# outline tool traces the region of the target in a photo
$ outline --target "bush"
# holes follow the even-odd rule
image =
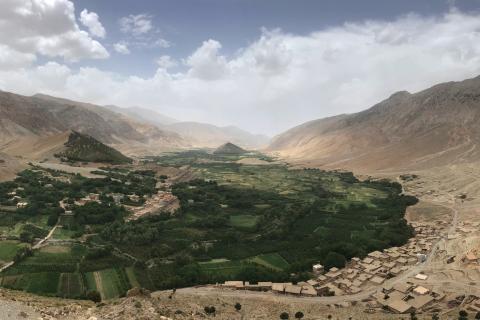
[[[295,314],[295,318],[298,319],[302,319],[304,316],[303,312],[299,311]]]
[[[99,292],[94,290],[92,291],[87,292],[86,297],[90,300],[97,303],[101,301],[101,296]]]
[[[280,319],[284,320],[288,320],[289,318],[289,314],[286,312],[284,312],[280,314]]]
[[[237,302],[234,307],[236,307],[234,308],[238,311],[240,311],[242,307],[241,304]]]
[[[346,265],[346,260],[345,256],[334,251],[330,251],[327,255],[324,262],[325,268],[329,269],[333,267],[342,268]]]

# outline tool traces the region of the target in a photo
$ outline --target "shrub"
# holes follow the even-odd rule
[[[99,292],[97,291],[93,290],[88,292],[87,291],[86,298],[90,300],[97,303],[101,301],[101,296]]]
[[[288,320],[289,318],[289,314],[286,312],[284,312],[280,314],[280,319],[284,320]]]
[[[298,319],[302,319],[304,316],[303,312],[299,311],[295,313],[295,318]]]
[[[240,311],[242,307],[241,304],[237,302],[234,307],[236,307],[234,308],[238,311]]]

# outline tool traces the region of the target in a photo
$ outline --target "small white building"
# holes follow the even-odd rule
[[[28,206],[28,202],[18,202],[16,206],[18,207],[16,208],[26,208]]]
[[[318,264],[313,265],[312,268],[313,273],[317,275],[322,274],[323,274],[325,270],[324,271],[324,266],[318,263]]]

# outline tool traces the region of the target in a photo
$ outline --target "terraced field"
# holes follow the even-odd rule
[[[87,291],[98,291],[104,300],[119,297],[125,294],[127,290],[134,286],[140,286],[131,266],[127,272],[124,268],[113,268],[90,272],[79,272],[80,263],[84,258],[87,249],[80,245],[48,245],[35,252],[33,256],[29,257],[5,271],[0,280],[0,284],[5,287],[29,292],[37,294],[67,298],[84,298]]]
[[[81,274],[77,273],[62,273],[60,277],[60,281],[58,291],[59,296],[66,298],[75,298],[84,296],[85,292],[86,292],[84,282]]]
[[[250,260],[251,261],[258,264],[265,266],[265,267],[279,271],[282,271],[287,270],[290,265],[289,264],[282,256],[277,253],[272,253],[274,254],[263,254],[255,257]]]
[[[3,241],[0,241],[0,264],[3,260],[3,262],[7,262],[12,261],[19,249],[26,246],[27,245],[18,241],[6,240]]]

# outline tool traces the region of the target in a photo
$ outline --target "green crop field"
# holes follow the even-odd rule
[[[258,217],[250,215],[234,215],[230,216],[230,223],[233,227],[242,228],[252,228],[256,226],[257,225]]]
[[[5,241],[0,241],[0,261],[4,261],[7,262],[13,260],[14,257],[17,252],[21,247],[25,247],[25,244],[23,244],[17,241],[3,240]]]
[[[140,288],[141,286],[138,280],[133,267],[126,267],[125,270],[128,280],[129,283],[132,288],[135,287]]]
[[[264,266],[272,269],[281,271],[286,270],[288,269],[290,265],[289,264],[281,255],[277,253],[272,253],[274,254],[263,254],[255,257],[251,259],[251,261]]]
[[[84,296],[85,292],[85,287],[83,283],[83,280],[81,275],[77,273],[62,273],[60,277],[60,281],[58,290],[59,296],[66,298],[73,298],[80,297]]]
[[[31,293],[47,295],[51,296],[55,296],[57,293],[59,283],[60,273],[56,272],[40,272],[38,273],[28,273],[24,274],[17,280],[15,285],[15,289],[21,289]]]
[[[103,299],[110,299],[117,298],[124,294],[130,288],[130,284],[128,282],[128,278],[123,269],[107,269],[99,271],[93,273],[93,276],[97,284],[98,291],[99,291]],[[98,284],[102,284],[99,288]]]

